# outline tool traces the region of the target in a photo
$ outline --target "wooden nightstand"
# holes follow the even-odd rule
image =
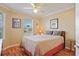
[[[75,40],[70,40],[70,51],[75,51],[75,46],[74,48],[75,42]]]

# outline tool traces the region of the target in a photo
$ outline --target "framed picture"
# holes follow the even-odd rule
[[[58,29],[58,18],[54,18],[56,19],[51,19],[50,22],[50,29]]]
[[[21,28],[21,19],[16,18],[12,18],[12,28]]]

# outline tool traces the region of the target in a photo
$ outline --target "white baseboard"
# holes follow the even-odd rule
[[[68,47],[66,47],[64,48],[70,50],[70,48]],[[71,50],[74,51],[74,49]]]
[[[7,49],[15,46],[19,46],[21,44],[13,44],[15,45],[11,45],[3,49],[3,51]]]
[[[71,49],[69,47],[65,47],[65,49]]]

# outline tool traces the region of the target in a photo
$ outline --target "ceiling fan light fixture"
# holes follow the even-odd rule
[[[36,13],[39,11],[36,9],[33,10],[35,14]]]
[[[33,6],[35,6],[35,4],[33,3],[30,4]]]
[[[33,12],[36,13],[38,12],[38,5],[34,3],[31,4],[33,8]]]

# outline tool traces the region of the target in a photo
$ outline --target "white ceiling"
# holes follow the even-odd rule
[[[38,13],[34,13],[32,9],[32,5],[29,3],[3,3],[5,4],[0,4],[1,5],[5,6],[6,7],[14,10],[18,12],[26,13],[34,16],[44,16],[55,13],[63,11],[74,7],[74,4],[72,3],[41,3],[39,4],[41,8],[39,9]],[[26,9],[25,10],[25,8],[26,8]]]

